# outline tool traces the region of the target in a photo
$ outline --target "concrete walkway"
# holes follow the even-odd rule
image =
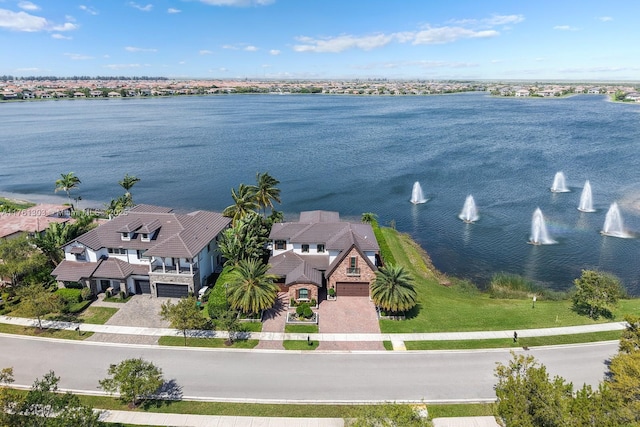
[[[449,332],[435,333],[403,333],[393,334],[381,333],[377,334],[369,333],[321,333],[313,334],[262,332],[254,332],[247,334],[249,339],[280,341],[285,340],[307,340],[308,335],[312,340],[323,341],[358,341],[362,342],[381,341],[390,341],[398,343],[408,341],[444,341],[513,338],[514,330],[506,331]],[[107,325],[100,325],[59,321],[43,320],[42,324],[44,328],[74,330],[79,326],[82,331],[88,331],[98,333],[153,336],[178,336],[182,334],[179,330],[168,328],[159,328]],[[539,329],[525,329],[517,331],[519,338],[546,336],[566,335],[621,330],[625,329],[626,322],[607,323],[577,326]],[[36,319],[4,316],[0,316],[0,323],[36,327],[38,323]],[[208,338],[228,338],[228,333],[224,331],[192,331],[189,336]]]

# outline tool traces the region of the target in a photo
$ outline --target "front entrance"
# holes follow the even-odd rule
[[[186,285],[167,284],[163,283],[157,283],[156,286],[157,292],[157,296],[160,297],[179,298],[188,297],[188,286]]]
[[[360,297],[369,297],[369,284],[365,282],[336,282],[336,295],[339,297],[347,297],[351,296]]]

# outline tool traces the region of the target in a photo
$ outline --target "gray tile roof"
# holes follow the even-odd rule
[[[51,274],[56,277],[58,281],[77,282],[84,278],[89,278],[98,265],[98,262],[79,262],[63,260],[53,271]]]
[[[123,280],[133,274],[140,275],[149,275],[149,265],[141,265],[130,264],[118,259],[112,258],[108,259],[102,259],[97,262],[80,262],[64,260],[53,270],[52,274],[59,281],[77,282],[83,279],[95,278]]]
[[[325,270],[328,266],[328,257],[324,256],[319,257],[315,256],[301,256],[291,251],[286,252],[270,258],[269,262],[270,266],[269,273],[281,277],[285,277],[285,284],[288,285],[299,283],[309,283],[318,286],[322,286],[322,274],[319,270]]]
[[[231,219],[224,217],[218,213],[207,211],[199,211],[187,214],[176,214],[165,208],[143,205],[146,209],[142,209],[138,206],[124,214],[118,216],[77,238],[76,241],[94,250],[102,248],[123,248],[137,250],[143,250],[145,256],[151,256],[193,258],[225,228],[229,225]],[[122,240],[120,230],[127,227],[140,223],[141,228],[158,230],[150,241],[142,241],[138,231],[127,241]]]

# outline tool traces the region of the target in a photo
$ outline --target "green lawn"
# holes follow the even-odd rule
[[[2,197],[0,197],[0,212],[13,212],[26,209],[35,206],[35,204],[30,202],[14,200]]]
[[[418,297],[418,306],[412,310],[405,321],[381,320],[380,324],[382,333],[442,332],[457,331],[507,330],[554,327],[592,324],[596,322],[584,316],[580,316],[571,311],[571,301],[546,301],[538,299],[534,309],[530,300],[491,299],[487,294],[475,291],[468,286],[461,285],[459,280],[443,278],[432,266],[426,253],[406,234],[401,234],[391,228],[382,228],[382,233],[397,263],[404,266],[414,278]],[[640,313],[640,299],[622,300],[614,312],[615,320],[622,320],[625,313]],[[607,322],[608,319],[600,318],[597,323]],[[440,282],[448,282],[446,287]]]
[[[82,323],[95,324],[104,325],[118,310],[117,308],[107,307],[89,307],[83,312],[77,316],[78,321]]]
[[[285,324],[285,333],[318,333],[318,325],[314,324],[304,325],[306,324]]]
[[[311,346],[307,341],[297,340],[284,340],[283,343],[285,350],[301,350],[305,351],[310,350],[314,350],[319,346],[319,341],[315,340],[316,341],[311,341]]]
[[[93,332],[83,331],[79,333],[75,331],[68,330],[46,329],[41,330],[34,327],[25,327],[17,325],[5,324],[0,324],[0,333],[24,335],[48,338],[79,340],[83,340],[93,335]]]
[[[261,332],[263,324],[260,322],[241,322],[241,328],[243,332]]]
[[[233,345],[229,346],[225,344],[226,339],[220,338],[201,338],[187,337],[187,346],[192,347],[226,348],[234,348],[249,349],[253,348],[258,344],[259,340],[238,340],[234,341]],[[182,336],[162,336],[159,340],[159,345],[172,346],[185,346],[184,339]]]

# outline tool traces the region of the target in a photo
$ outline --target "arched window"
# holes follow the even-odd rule
[[[302,288],[298,290],[298,299],[309,299],[309,292],[307,288]]]

